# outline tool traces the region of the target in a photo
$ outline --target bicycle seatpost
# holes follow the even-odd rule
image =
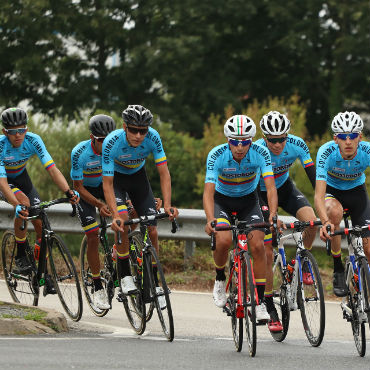
[[[326,241],[326,251],[328,256],[332,255],[331,254],[331,241],[332,240],[328,239]],[[326,228],[326,230],[330,236],[331,233],[331,229],[330,225],[327,225]]]
[[[121,235],[119,230],[116,234],[117,234],[117,242],[118,244],[122,244]],[[121,222],[120,220],[116,220],[118,221],[116,222],[118,226],[121,226]]]
[[[215,250],[216,248],[216,240],[215,235],[212,231],[211,236],[211,250]],[[212,220],[211,225],[213,229],[216,225],[216,222],[214,221],[213,222]]]

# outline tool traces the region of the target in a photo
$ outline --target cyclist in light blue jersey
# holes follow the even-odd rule
[[[292,181],[289,176],[289,169],[298,158],[306,172],[308,178],[315,189],[315,167],[306,144],[301,138],[287,133],[290,131],[290,122],[286,116],[276,111],[271,111],[263,116],[260,122],[260,126],[264,136],[256,142],[268,149],[271,156],[272,165],[278,196],[278,205],[285,211],[301,221],[306,221],[317,220],[312,208],[305,196],[300,192]],[[276,244],[275,235],[273,239],[269,230],[265,236],[265,245],[267,266],[266,269],[266,278],[265,301],[268,313],[270,314],[271,319],[268,324],[270,332],[279,332],[283,330],[282,326],[279,320],[278,314],[273,302],[273,244]],[[267,203],[266,185],[261,177],[260,184],[260,199],[265,220],[267,220],[269,215]],[[307,249],[311,249],[314,238],[317,230],[313,228],[304,231],[303,236],[304,244]],[[303,282],[308,285],[313,283],[312,277],[309,271],[303,271]]]
[[[209,235],[214,231],[216,238],[216,249],[213,254],[216,271],[216,278],[213,292],[213,296],[216,306],[223,307],[227,302],[225,287],[226,283],[225,266],[227,261],[228,251],[232,241],[231,231],[220,231],[216,232],[210,223],[215,222],[217,226],[230,223],[232,213],[236,211],[238,220],[253,223],[263,222],[263,218],[256,189],[261,175],[266,185],[268,201],[270,208],[270,224],[273,216],[277,215],[277,194],[271,164],[271,159],[267,149],[257,144],[251,142],[256,133],[256,128],[254,123],[248,116],[236,115],[227,120],[224,127],[224,133],[228,140],[228,143],[217,146],[208,153],[203,202],[207,223],[204,231]],[[263,231],[255,230],[251,233],[250,246],[254,261],[254,272],[259,301],[256,312],[257,320],[266,322],[270,318],[263,303],[264,292],[266,279],[266,260],[263,242],[264,236]]]
[[[27,229],[20,230],[24,218],[28,216],[28,211],[23,207],[28,207],[40,203],[40,198],[38,192],[34,187],[27,172],[26,166],[28,161],[32,156],[37,155],[44,167],[48,172],[53,181],[70,199],[72,204],[76,204],[79,199],[78,193],[70,189],[66,180],[55,164],[52,158],[48,152],[40,136],[29,132],[27,128],[28,117],[25,111],[20,108],[8,108],[2,112],[1,119],[4,136],[0,136],[0,190],[4,198],[15,207],[15,211],[16,217],[14,223],[14,229],[17,246],[17,252],[15,260],[16,264],[16,268],[15,272],[21,274],[27,274],[31,267],[26,257],[24,245],[28,243],[26,237]],[[41,220],[37,219],[32,221],[35,228],[37,242],[40,242],[42,230]],[[46,291],[43,293],[55,293],[55,289],[51,287],[51,280],[49,276],[46,276]]]
[[[317,165],[315,199],[315,206],[323,226],[320,230],[322,240],[332,239],[331,248],[334,263],[333,286],[334,293],[341,298],[347,294],[343,264],[341,258],[341,249],[340,236],[331,238],[326,228],[330,226],[331,231],[339,229],[343,214],[343,209],[348,209],[353,225],[363,226],[370,223],[370,203],[365,184],[364,170],[370,166],[370,143],[362,141],[363,122],[360,116],[354,112],[343,112],[336,115],[333,120],[331,126],[334,136],[334,140],[327,143],[320,147],[316,161]],[[368,261],[370,261],[370,231],[366,231],[363,235],[363,245]]]
[[[128,294],[136,290],[130,271],[129,260],[129,246],[127,232],[127,227],[118,226],[117,221],[124,221],[128,219],[127,212],[120,213],[117,204],[125,198],[127,193],[135,209],[140,216],[154,214],[156,210],[155,199],[145,171],[145,161],[148,155],[153,154],[155,162],[160,178],[164,209],[172,219],[178,215],[178,210],[171,206],[171,179],[167,164],[167,160],[160,137],[157,131],[150,127],[154,118],[150,111],[141,105],[130,105],[122,112],[123,122],[123,129],[116,130],[107,136],[103,144],[102,154],[103,186],[105,198],[113,217],[112,230],[123,232],[122,244],[117,244],[118,269],[123,293]],[[158,235],[155,221],[149,228],[149,237],[158,252]],[[154,265],[154,272],[156,277],[156,269]]]
[[[72,151],[71,156],[71,177],[73,181],[73,187],[79,192],[81,197],[78,215],[83,229],[87,238],[87,258],[90,268],[93,280],[93,292],[92,294],[94,307],[104,310],[110,308],[107,292],[103,287],[100,274],[100,262],[98,249],[99,241],[98,234],[99,230],[96,218],[96,208],[98,208],[100,215],[104,217],[110,217],[111,213],[108,207],[104,201],[104,195],[102,183],[102,147],[105,137],[116,128],[114,120],[109,116],[103,114],[99,114],[92,117],[89,122],[90,139],[79,143]],[[127,207],[123,201],[117,206],[121,212],[127,212]]]

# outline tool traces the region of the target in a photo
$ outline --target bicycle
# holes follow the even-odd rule
[[[251,258],[248,249],[248,234],[257,229],[263,229],[271,227],[266,223],[249,224],[245,221],[237,221],[236,213],[233,212],[231,218],[231,226],[218,226],[212,225],[216,231],[232,230],[233,248],[230,252],[229,261],[229,276],[226,287],[226,292],[229,292],[224,311],[231,319],[232,330],[235,347],[238,352],[242,351],[243,339],[243,318],[245,321],[245,328],[247,336],[249,354],[252,358],[256,355],[257,339],[256,326],[258,325],[256,319],[256,305],[259,304]],[[211,233],[211,249],[215,251],[216,245],[215,236]]]
[[[61,303],[68,316],[74,321],[80,320],[82,313],[82,298],[80,286],[76,269],[69,251],[61,237],[52,231],[46,212],[47,208],[56,204],[65,203],[69,202],[69,198],[60,198],[29,207],[29,210],[34,212],[36,215],[27,217],[27,220],[40,218],[42,222],[42,234],[40,251],[38,261],[36,260],[33,249],[26,243],[26,256],[31,267],[30,272],[23,275],[12,272],[15,266],[16,244],[14,232],[10,231],[6,231],[3,236],[2,243],[2,262],[6,284],[12,298],[15,302],[37,306],[39,300],[40,288],[44,285],[44,295],[46,295],[45,277],[48,271],[48,261],[51,272],[51,278]]]
[[[131,268],[131,272],[135,283],[138,288],[137,292],[128,296],[122,293],[116,267],[116,262],[112,256],[114,252],[112,247],[109,246],[107,230],[112,224],[108,224],[105,217],[100,216],[99,233],[99,247],[98,252],[100,261],[101,271],[100,269],[101,280],[107,292],[109,302],[112,307],[112,301],[115,295],[115,288],[120,288],[116,298],[118,302],[123,304],[130,324],[138,335],[144,334],[146,320],[143,320],[143,315],[145,315],[145,305],[143,304],[142,293],[139,283],[140,278],[136,269]],[[93,304],[93,300],[94,286],[91,271],[87,259],[87,239],[85,235],[81,244],[80,257],[82,285],[84,293],[89,306],[93,313],[99,317],[103,317],[108,313],[109,309],[100,309]],[[120,245],[120,237],[117,233],[118,241]]]
[[[364,230],[370,229],[370,225],[349,227],[349,215],[345,209],[344,218],[345,228],[330,234],[332,237],[338,235],[346,235],[347,239],[349,255],[346,259],[345,266],[345,278],[347,289],[347,296],[342,298],[341,307],[344,319],[351,323],[351,326],[357,351],[362,358],[366,352],[366,343],[365,324],[370,322],[370,273],[368,263],[364,253],[361,235]],[[331,245],[330,239],[327,242],[327,251],[330,255]]]
[[[279,342],[283,341],[288,333],[290,317],[290,311],[294,311],[300,309],[301,318],[307,339],[313,347],[318,347],[321,343],[323,339],[325,328],[325,305],[323,288],[317,262],[312,254],[304,248],[302,237],[302,233],[306,228],[321,225],[321,221],[311,221],[305,222],[295,221],[297,222],[285,224],[286,228],[299,232],[298,239],[294,232],[290,234],[282,236],[278,236],[278,253],[274,248],[273,283],[273,299],[279,315],[283,328],[282,332],[271,333],[272,337]],[[289,269],[287,263],[284,244],[288,239],[293,239],[296,245],[296,251],[295,258],[289,265]],[[302,275],[305,274],[306,278]]]

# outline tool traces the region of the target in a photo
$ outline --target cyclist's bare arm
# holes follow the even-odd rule
[[[48,172],[53,181],[63,193],[67,193],[68,191],[72,192],[71,191],[69,186],[65,178],[58,168],[55,165],[48,170]],[[79,197],[74,194],[73,196],[71,192],[71,196],[70,201],[73,205],[74,204],[78,203],[79,199]]]
[[[99,209],[100,214],[104,217],[109,217],[111,216],[111,212],[109,210],[107,205],[103,202],[95,197],[85,188],[83,184],[83,180],[73,180],[73,188],[78,191],[81,197],[82,198],[88,203]]]
[[[4,178],[0,178],[0,190],[6,199],[8,203],[15,207],[19,204],[21,204],[16,197],[9,186],[7,179],[8,178],[2,177]]]
[[[217,233],[211,225],[211,221],[212,222],[216,220],[214,216],[214,204],[215,184],[213,183],[205,183],[203,195],[203,206],[206,216],[207,223],[205,229],[205,231],[209,236],[212,232]]]
[[[108,206],[112,213],[112,219],[113,217],[111,229],[115,231],[119,231],[123,232],[124,231],[122,227],[117,225],[117,220],[120,220],[120,216],[118,212],[115,196],[113,184],[114,177],[112,176],[103,176],[103,189],[106,202]]]
[[[267,197],[268,205],[270,211],[270,215],[269,220],[271,224],[272,222],[272,217],[273,217],[277,215],[278,205],[278,199],[277,192],[275,184],[275,181],[273,177],[269,177],[264,179],[265,184],[267,193]]]
[[[174,219],[173,218],[178,216],[178,211],[175,207],[171,206],[171,177],[166,163],[165,163],[160,166],[157,167],[158,172],[160,177],[160,182],[163,199],[163,207],[165,212],[170,215],[170,220]]]
[[[325,180],[317,180],[315,190],[314,201],[315,207],[317,214],[321,221],[323,226],[320,230],[320,237],[325,240],[330,237],[326,229],[326,226],[330,225],[331,230],[334,230],[334,225],[330,221],[326,210],[325,201],[326,188],[327,184]]]

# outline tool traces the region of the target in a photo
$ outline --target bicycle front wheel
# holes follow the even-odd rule
[[[301,252],[301,267],[303,278],[299,283],[297,287],[297,299],[301,314],[302,323],[308,340],[313,347],[316,347],[320,345],[323,339],[325,328],[325,305],[323,287],[317,263],[314,257],[307,249]]]
[[[360,304],[358,290],[358,284],[355,280],[351,263],[347,257],[346,269],[345,272],[346,280],[348,287],[348,293],[346,298],[346,302],[351,311],[351,315],[350,319],[352,331],[356,348],[360,356],[363,357],[366,351],[366,346],[365,325],[362,321],[359,314],[360,312]]]
[[[283,328],[282,332],[270,332],[274,340],[278,342],[282,342],[285,339],[288,332],[290,319],[290,312],[287,294],[287,286],[283,275],[282,264],[280,259],[279,254],[274,251],[275,255],[274,261],[275,261],[273,268],[273,301],[276,309]]]
[[[35,273],[36,270],[33,256],[28,244],[26,247],[26,255],[33,268],[32,272],[26,275],[21,275],[14,272],[16,268],[15,263],[15,259],[17,247],[14,233],[11,231],[5,231],[2,240],[2,263],[5,281],[10,294],[14,302],[21,303],[27,305],[33,305],[37,306],[39,293],[38,284],[36,287],[33,283],[37,284]]]
[[[370,273],[369,266],[365,257],[362,257],[359,261],[358,263],[360,268],[361,278],[361,293],[363,300],[363,308],[364,312],[367,316],[367,320],[370,326]]]
[[[93,300],[93,295],[95,291],[94,286],[92,275],[88,262],[87,257],[87,239],[85,235],[81,243],[80,256],[80,271],[83,290],[88,304],[90,308],[95,315],[99,317],[103,317],[108,313],[109,309],[100,309],[94,305]],[[102,282],[105,290],[107,288],[107,282],[106,277],[110,275],[106,268],[105,261],[105,253],[102,245],[99,242],[98,251],[100,264],[100,268],[104,268],[101,271]],[[112,279],[109,279],[108,283],[112,283]],[[112,287],[112,291],[114,292],[114,287]],[[111,302],[111,297],[109,297]]]
[[[243,337],[243,323],[244,307],[238,307],[238,277],[237,266],[234,267],[233,251],[230,251],[229,266],[231,276],[229,286],[229,294],[227,302],[228,309],[230,313],[233,337],[235,346],[238,352],[242,351]],[[240,313],[240,308],[242,309]]]
[[[254,357],[256,353],[257,342],[256,323],[256,302],[255,298],[256,290],[254,282],[253,275],[252,265],[250,257],[248,253],[244,252],[241,259],[240,273],[242,277],[242,281],[241,292],[243,301],[244,311],[245,326],[249,351],[249,356]]]
[[[147,255],[144,254],[146,271],[150,280],[150,287],[151,293],[163,331],[168,341],[173,341],[174,337],[174,326],[171,303],[169,295],[170,291],[165,280],[164,273],[154,246],[149,246]],[[157,274],[155,274],[155,265],[157,269]]]
[[[70,253],[63,241],[57,234],[52,234],[50,238],[48,247],[49,249],[49,262],[52,274],[52,278],[61,303],[68,316],[74,321],[80,320],[82,313],[82,297],[80,285],[76,269]]]

